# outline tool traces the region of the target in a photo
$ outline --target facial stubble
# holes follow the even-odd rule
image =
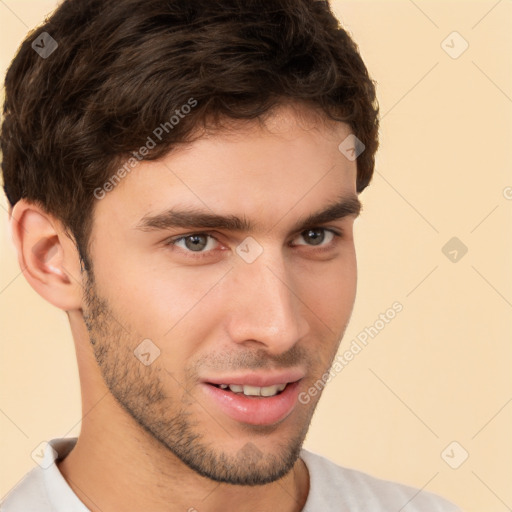
[[[269,453],[258,447],[258,436],[265,436],[279,429],[279,425],[268,427],[254,427],[246,425],[244,430],[250,430],[251,440],[232,454],[215,447],[215,439],[207,440],[204,430],[194,418],[194,410],[210,422],[214,421],[204,406],[198,402],[188,390],[187,381],[179,383],[174,376],[156,362],[145,367],[135,356],[133,350],[142,340],[129,325],[120,322],[107,300],[99,296],[91,270],[86,281],[83,314],[96,361],[104,381],[113,397],[126,413],[165,450],[169,451],[190,468],[200,475],[215,481],[235,485],[251,486],[268,484],[285,476],[293,467],[300,455],[300,451],[308,430],[318,399],[309,406],[299,405],[303,408],[293,437],[279,440]],[[162,378],[175,383],[176,393],[171,394],[167,391]],[[233,445],[241,444],[235,433],[223,426],[224,433],[233,438]]]

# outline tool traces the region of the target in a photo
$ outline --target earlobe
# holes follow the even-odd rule
[[[14,207],[11,213],[11,228],[13,239],[17,252],[19,264],[27,280],[34,290],[49,302],[61,309],[68,311],[81,308],[82,289],[79,256],[73,241],[67,236],[61,222],[38,206],[25,200],[20,200]]]

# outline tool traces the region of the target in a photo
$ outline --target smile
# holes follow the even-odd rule
[[[300,383],[305,376],[305,372],[300,368],[284,370],[276,370],[268,372],[253,372],[241,374],[234,374],[215,377],[211,376],[203,379],[200,387],[205,394],[206,400],[216,414],[227,417],[236,422],[253,425],[272,425],[284,421],[297,408],[299,388]]]
[[[282,392],[286,387],[288,383],[280,384],[262,387],[255,386],[249,385],[227,384],[221,384],[215,386],[224,390],[228,389],[233,392],[238,394],[242,394],[246,396],[257,397],[271,397],[276,395]]]

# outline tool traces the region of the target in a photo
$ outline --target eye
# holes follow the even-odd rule
[[[186,235],[178,238],[169,240],[167,243],[169,245],[177,246],[189,252],[201,253],[202,252],[207,252],[215,248],[216,244],[218,243],[216,239],[210,235],[203,233],[195,233],[193,234]]]
[[[164,244],[170,246],[177,247],[189,255],[205,256],[212,252],[218,248],[222,249],[222,245],[213,235],[206,233],[192,233],[169,239]],[[289,244],[292,246],[308,246],[328,249],[332,245],[334,238],[342,235],[328,228],[312,228],[303,231]]]
[[[294,240],[293,244],[296,245],[323,246],[329,245],[333,241],[334,237],[341,236],[330,229],[322,228],[313,228],[304,231]],[[297,242],[301,237],[306,243]]]

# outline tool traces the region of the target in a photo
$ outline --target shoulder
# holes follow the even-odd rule
[[[44,512],[53,510],[48,498],[41,468],[37,467],[26,474],[22,479],[7,495],[4,501],[0,505],[0,512]]]
[[[462,512],[456,506],[444,499],[427,491],[376,478],[365,473],[340,466],[321,456],[302,449],[301,457],[308,469],[310,476],[310,492],[303,512],[314,512],[318,510],[331,511],[348,509],[358,512],[368,511],[381,512],[392,510],[399,510],[403,512]]]
[[[52,512],[57,510],[68,512],[84,512],[88,510],[73,492],[60,472],[56,464],[56,460],[64,458],[75,445],[77,438],[58,438],[49,441],[43,449],[43,454],[39,464],[23,477],[21,481],[10,491],[0,505],[0,512]]]

